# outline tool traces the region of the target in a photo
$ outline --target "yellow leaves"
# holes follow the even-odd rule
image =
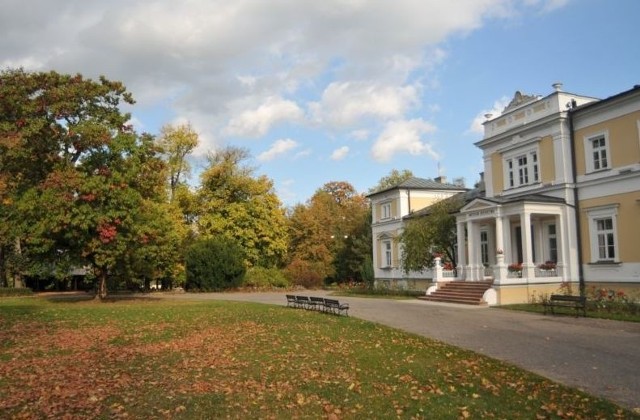
[[[297,395],[296,393],[296,403],[301,406],[305,404],[306,403],[305,398],[303,394],[298,393]]]

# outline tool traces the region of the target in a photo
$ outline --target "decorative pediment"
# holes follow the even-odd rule
[[[392,233],[388,232],[384,232],[377,235],[377,240],[387,240],[394,239],[395,236]]]
[[[534,95],[526,95],[519,91],[516,91],[513,98],[509,104],[503,110],[503,114],[509,111],[517,108],[527,103],[532,102],[538,99],[538,97]]]
[[[463,207],[459,212],[464,213],[484,210],[491,209],[495,208],[495,204],[481,199],[475,199]]]

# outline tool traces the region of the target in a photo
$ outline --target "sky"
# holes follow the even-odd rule
[[[481,151],[473,144],[481,139],[483,114],[501,112],[517,90],[527,94],[550,95],[553,83],[562,82],[565,91],[604,99],[640,83],[640,1],[634,0],[213,0],[0,0],[0,69],[23,67],[26,71],[54,71],[123,81],[138,103],[127,109],[137,130],[157,135],[163,125],[190,123],[200,136],[200,144],[194,155],[192,185],[196,185],[208,154],[228,145],[248,149],[257,175],[270,177],[281,200],[286,207],[305,202],[327,182],[345,181],[364,194],[393,170],[410,170],[418,177],[462,178],[472,188],[483,168]]]

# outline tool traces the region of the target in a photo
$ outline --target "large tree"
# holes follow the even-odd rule
[[[298,266],[305,265],[310,270],[315,270],[320,278],[336,281],[362,280],[363,265],[367,255],[371,254],[370,223],[370,215],[367,203],[363,195],[358,193],[351,184],[344,182],[329,182],[319,189],[305,205],[296,205],[289,215],[290,243],[290,254],[291,264]]]
[[[98,81],[54,72],[27,73],[22,70],[8,70],[0,73],[0,173],[2,177],[2,222],[11,225],[10,242],[16,244],[9,250],[27,257],[34,266],[45,261],[56,263],[63,256],[77,266],[89,267],[99,279],[97,297],[105,298],[107,277],[132,247],[140,242],[140,219],[145,200],[160,203],[167,200],[164,185],[165,167],[151,138],[137,135],[128,123],[130,116],[120,111],[120,104],[134,104],[133,99],[122,84],[102,77]]]
[[[287,235],[285,214],[280,201],[275,192],[272,181],[264,176],[254,176],[254,169],[243,163],[250,156],[244,148],[226,147],[209,156],[209,167],[201,174],[201,186],[199,192],[200,207],[197,222],[198,232],[206,237],[222,236],[238,241],[245,250],[247,262],[250,266],[274,267],[282,264],[286,255],[287,245]]]
[[[405,169],[401,171],[394,169],[387,175],[380,179],[377,185],[369,189],[370,194],[371,193],[389,188],[397,185],[401,183],[414,176],[412,171]]]
[[[445,260],[455,265],[457,261],[456,242],[457,238],[455,213],[460,209],[463,203],[462,195],[460,194],[436,203],[407,220],[399,240],[403,250],[401,264],[405,272],[421,270],[432,267],[434,263],[433,253],[442,254]]]
[[[188,179],[190,175],[190,166],[187,158],[197,146],[199,142],[198,135],[189,123],[176,126],[170,125],[163,126],[158,141],[163,150],[164,155],[168,166],[169,176],[170,200],[174,200],[178,187]]]

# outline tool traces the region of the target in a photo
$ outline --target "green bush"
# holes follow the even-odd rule
[[[244,260],[244,253],[241,247],[237,242],[224,238],[216,238],[197,242],[188,249],[185,257],[186,265],[186,274],[185,289],[189,291],[219,291],[240,286],[246,271]]]
[[[248,287],[259,288],[282,287],[286,287],[290,286],[290,282],[278,268],[251,267],[247,272],[244,278],[243,286]]]
[[[318,288],[322,286],[323,282],[323,277],[318,273],[322,271],[320,263],[314,263],[299,259],[296,259],[288,265],[285,271],[288,278],[292,283],[307,288]]]
[[[0,287],[0,297],[4,297],[25,296],[29,296],[33,295],[33,291],[31,289],[27,288],[8,288]]]

